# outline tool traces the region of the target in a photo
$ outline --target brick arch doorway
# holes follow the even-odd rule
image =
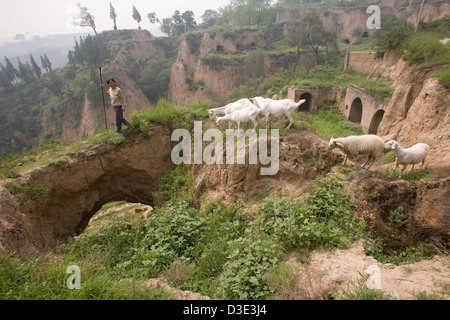
[[[377,110],[371,120],[368,132],[368,134],[377,134],[378,128],[383,118],[385,111],[381,109],[379,110]]]
[[[299,100],[305,99],[306,101],[299,106],[298,108],[298,112],[312,112],[313,102],[313,97],[311,93],[307,92],[306,92],[302,94],[301,93]]]
[[[350,108],[348,120],[358,124],[361,124],[363,108],[363,105],[361,99],[358,97],[353,100],[353,101]]]

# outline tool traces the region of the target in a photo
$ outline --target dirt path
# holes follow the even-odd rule
[[[367,272],[368,267],[375,265],[379,268],[380,280],[380,289],[397,299],[403,300],[415,298],[411,294],[425,291],[429,294],[443,291],[443,286],[450,286],[450,256],[435,256],[431,259],[400,266],[380,263],[372,257],[365,254],[362,243],[356,243],[351,248],[332,252],[326,251],[312,253],[310,264],[305,265],[292,258],[287,262],[298,276],[298,287],[302,288],[303,298],[320,299],[322,293],[336,289],[340,286],[346,288],[357,283]],[[447,294],[444,299],[450,299]]]

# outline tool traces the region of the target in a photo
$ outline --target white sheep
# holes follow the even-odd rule
[[[293,112],[298,109],[299,106],[307,100],[302,98],[298,103],[290,99],[275,100],[267,98],[259,97],[252,98],[252,102],[259,107],[266,117],[266,122],[268,129],[270,126],[270,115],[276,116],[280,116],[284,115],[287,116],[290,122],[286,129],[290,128],[294,121],[293,116]]]
[[[348,156],[350,155],[355,163],[359,166],[359,164],[356,160],[357,156],[362,155],[368,155],[368,160],[363,164],[363,168],[366,164],[368,170],[379,155],[383,153],[385,149],[385,144],[383,140],[376,135],[368,134],[369,135],[354,136],[350,136],[339,138],[331,138],[328,145],[328,150],[332,150],[336,147],[340,148],[345,154],[345,158],[343,164],[345,166]]]
[[[252,130],[256,130],[258,123],[257,117],[261,111],[258,107],[252,104],[252,105],[245,107],[244,109],[238,110],[230,114],[221,117],[217,117],[216,122],[217,126],[218,124],[219,126],[222,121],[232,121],[237,123],[238,131],[240,130],[240,125],[241,123],[245,123],[249,121],[252,121],[254,125],[254,129]]]
[[[416,164],[422,161],[421,165],[420,170],[422,170],[425,162],[426,157],[429,153],[430,149],[429,145],[422,143],[418,143],[407,149],[403,149],[398,142],[394,140],[391,140],[386,143],[386,145],[391,145],[391,149],[395,151],[396,155],[396,160],[394,169],[390,176],[392,176],[395,171],[400,164],[402,164],[404,168],[400,171],[403,172],[409,164],[413,164],[412,165],[411,171],[413,171],[415,163]]]
[[[208,110],[209,115],[211,120],[219,116],[228,115],[238,110],[240,110],[249,106],[253,105],[253,104],[249,99],[245,98],[244,98],[228,104],[222,107],[212,108]],[[231,124],[229,121],[229,128],[231,128]]]

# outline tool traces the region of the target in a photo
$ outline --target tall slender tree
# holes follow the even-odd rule
[[[138,22],[138,29],[141,29],[140,22],[142,21],[140,13],[138,11],[134,5],[133,4],[132,18]]]
[[[117,30],[116,18],[117,16],[114,8],[112,4],[110,2],[110,19],[112,19],[114,24],[113,30]]]
[[[6,56],[4,57],[5,61],[5,66],[6,76],[8,80],[11,84],[14,84],[17,79],[18,81],[18,72],[8,58]]]
[[[27,84],[29,84],[34,81],[34,76],[31,67],[28,63],[22,63],[19,58],[20,57],[17,57],[18,65],[19,78]]]
[[[31,53],[30,55],[30,60],[32,69],[35,75],[40,79],[41,74],[41,72],[42,74],[41,69],[36,62]]]
[[[5,88],[3,89],[8,89],[12,87],[12,84],[9,78],[8,77],[6,69],[2,62],[1,64],[0,62],[0,87]]]
[[[45,72],[51,72],[52,70],[52,65],[49,59],[45,53],[44,52],[44,56],[40,56],[41,63],[42,67],[47,71]]]

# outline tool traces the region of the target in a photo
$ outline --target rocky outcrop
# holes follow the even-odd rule
[[[276,19],[276,23],[281,23],[300,19],[310,12],[315,12],[319,13],[326,28],[336,31],[340,40],[349,40],[354,38],[353,32],[357,27],[362,28],[361,37],[365,31],[369,37],[377,30],[373,29],[368,29],[366,23],[371,14],[366,12],[369,5],[376,5],[380,7],[381,15],[394,15],[415,25],[420,11],[420,3],[415,2],[410,6],[410,0],[371,0],[365,5],[353,7],[338,7],[340,6],[294,9],[288,9],[277,12]],[[421,19],[427,22],[443,18],[450,10],[450,3],[444,2],[426,2],[422,10]]]
[[[396,232],[396,240],[404,246],[419,240],[431,241],[446,249],[450,248],[450,177],[429,181],[413,182],[401,179],[389,179],[380,174],[363,170],[352,172],[352,182],[349,187],[350,194],[361,204],[363,209],[374,216],[374,228],[380,237],[392,237],[391,213],[399,209],[407,224]]]
[[[237,87],[245,82],[247,78],[242,69],[242,64],[237,65],[227,64],[219,65],[223,60],[207,64],[203,62],[201,58],[209,54],[228,52],[232,53],[253,43],[252,37],[253,31],[244,31],[232,33],[225,30],[219,30],[212,33],[206,32],[197,34],[189,38],[186,36],[181,37],[179,47],[178,54],[171,71],[168,96],[171,101],[177,104],[182,104],[186,102],[201,100],[209,100],[215,106],[220,105],[224,101],[212,101],[211,94],[219,97],[228,95],[233,88]],[[195,82],[202,85],[196,86],[191,84]],[[204,90],[208,87],[208,91]]]
[[[331,171],[333,167],[344,160],[339,152],[328,152],[327,147],[327,142],[307,130],[303,129],[280,136],[279,150],[279,171],[274,175],[260,175],[261,164],[247,164],[199,165],[193,165],[193,176],[195,191],[195,196],[199,203],[203,203],[214,200],[221,199],[229,203],[240,201],[245,202],[264,197],[276,191],[289,192],[290,196],[298,196],[304,192],[309,183]]]
[[[450,165],[450,98],[448,94],[448,89],[441,85],[438,80],[429,77],[434,70],[413,70],[402,74],[396,81],[395,85],[396,89],[393,96],[390,101],[385,113],[383,120],[380,124],[378,134],[384,137],[385,140],[394,139],[398,141],[404,146],[409,146],[419,142],[426,143],[431,146],[431,151],[427,158],[427,162],[435,167],[444,167]]]
[[[170,139],[171,129],[163,126],[154,126],[148,138],[139,137],[125,142],[118,146],[110,145],[97,145],[69,156],[63,157],[56,161],[21,174],[18,179],[0,182],[0,247],[13,251],[28,252],[46,250],[84,230],[92,216],[108,201],[124,200],[153,205],[152,192],[158,190],[159,178],[174,165],[170,161],[171,143]],[[41,186],[41,193],[31,200],[23,198],[23,194],[19,191],[12,195],[10,191],[16,185],[34,187]]]

